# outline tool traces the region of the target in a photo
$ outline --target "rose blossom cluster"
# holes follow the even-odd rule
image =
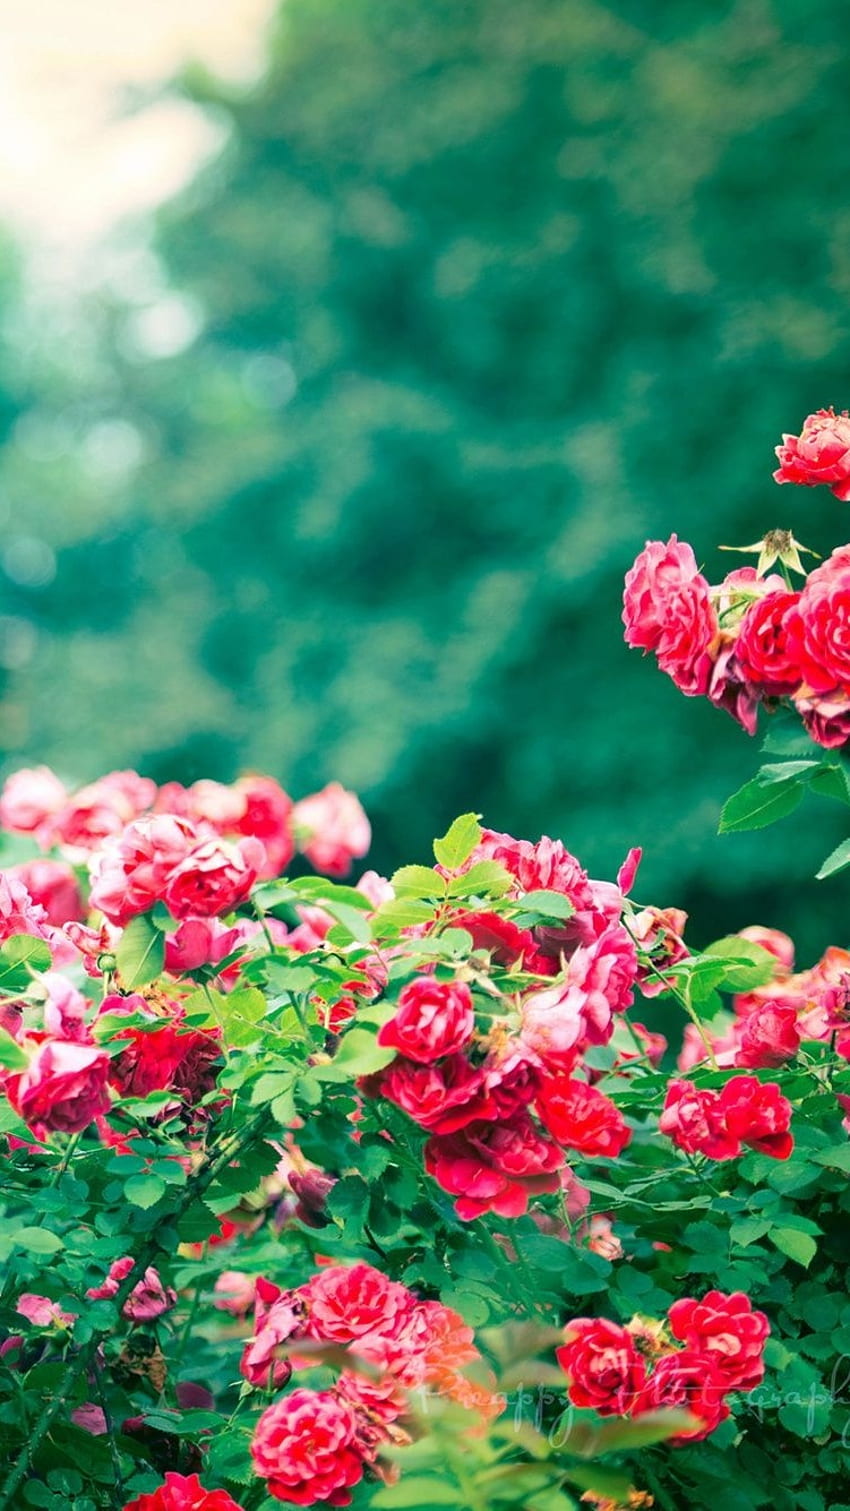
[[[392,1018],[379,1030],[378,1043],[396,1052],[388,1067],[361,1082],[366,1095],[384,1097],[402,1109],[430,1134],[425,1150],[426,1169],[454,1197],[457,1215],[468,1221],[489,1210],[510,1218],[526,1212],[530,1196],[560,1189],[570,1178],[564,1151],[588,1157],[617,1157],[630,1139],[630,1129],[612,1100],[594,1086],[581,1061],[586,1048],[610,1041],[618,1014],[630,1005],[640,972],[635,943],[620,919],[639,856],[633,852],[616,885],[593,881],[560,842],[545,837],[535,844],[486,830],[464,869],[482,860],[497,860],[508,874],[512,899],[543,889],[566,896],[573,910],[563,925],[525,930],[495,911],[458,911],[450,921],[470,933],[475,948],[488,951],[493,964],[518,968],[535,980],[514,982],[496,1017],[493,996],[476,998],[467,983],[435,971],[415,977],[401,989]]]
[[[41,850],[58,849],[68,862],[91,863],[105,847],[121,840],[128,828],[137,825],[140,845],[152,831],[147,861],[165,864],[168,857],[158,849],[172,850],[175,861],[184,858],[187,847],[180,834],[196,843],[226,841],[222,852],[236,865],[234,853],[243,854],[243,841],[259,842],[249,851],[260,879],[280,876],[298,850],[318,870],[335,877],[347,875],[353,860],[364,856],[371,841],[370,824],[357,798],[336,782],[295,803],[274,779],[259,775],[244,776],[231,785],[203,779],[187,787],[173,781],[161,787],[132,771],[113,772],[73,792],[47,767],[21,769],[7,779],[0,795],[0,827],[13,833],[31,836]],[[195,871],[205,874],[222,866],[202,853]],[[171,825],[150,829],[158,817],[173,821]],[[131,840],[118,852],[129,861]],[[184,885],[177,888],[177,897],[183,897],[187,889],[184,869]]]
[[[763,575],[750,566],[731,571],[719,585],[711,585],[698,568],[692,548],[672,535],[667,542],[649,541],[626,575],[623,617],[627,644],[655,654],[659,665],[686,695],[703,695],[732,714],[751,735],[755,732],[759,705],[771,710],[784,701],[797,710],[811,739],[827,749],[845,745],[850,737],[850,546],[839,547],[795,588],[780,574]],[[777,452],[781,464],[774,476],[778,482],[827,483],[838,498],[850,499],[850,417],[823,410],[808,418],[799,437],[787,436]],[[777,557],[802,573],[797,546],[787,531],[766,536],[761,555],[766,564]]]
[[[563,1344],[555,1353],[568,1381],[568,1397],[576,1407],[594,1409],[598,1414],[634,1417],[662,1408],[683,1408],[696,1419],[694,1427],[670,1439],[674,1446],[706,1438],[731,1412],[725,1398],[732,1392],[749,1392],[761,1382],[764,1374],[763,1349],[770,1330],[766,1315],[753,1309],[745,1293],[712,1290],[699,1300],[687,1297],[672,1303],[666,1322],[636,1316],[626,1326],[601,1318],[576,1318],[565,1324]]]
[[[272,1496],[290,1504],[349,1504],[350,1490],[368,1470],[378,1474],[377,1457],[383,1444],[410,1441],[404,1419],[409,1415],[407,1391],[433,1389],[486,1418],[499,1413],[503,1403],[487,1386],[474,1383],[460,1371],[480,1359],[473,1332],[457,1313],[435,1301],[419,1301],[407,1287],[390,1279],[365,1262],[350,1264],[329,1264],[302,1286],[286,1291],[267,1279],[230,1275],[230,1289],[254,1289],[254,1332],[242,1355],[241,1373],[255,1389],[279,1391],[288,1384],[294,1367],[307,1366],[323,1345],[348,1352],[352,1363],[341,1370],[334,1386],[321,1390],[299,1387],[273,1401],[258,1420],[251,1449],[254,1466]],[[238,1300],[243,1312],[250,1303],[245,1293]]]

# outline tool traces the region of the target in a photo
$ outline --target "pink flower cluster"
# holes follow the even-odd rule
[[[510,1218],[526,1212],[530,1196],[558,1190],[568,1178],[564,1150],[594,1157],[616,1157],[628,1142],[631,1133],[615,1104],[586,1078],[581,1059],[586,1048],[610,1041],[618,1014],[631,1004],[639,969],[635,944],[620,919],[625,900],[619,886],[593,881],[561,843],[545,837],[536,844],[486,830],[464,869],[484,859],[498,861],[511,875],[511,896],[520,901],[527,892],[544,889],[565,895],[575,910],[562,926],[525,930],[494,912],[460,912],[450,920],[470,932],[475,947],[489,951],[492,963],[518,967],[539,979],[514,983],[501,1008],[507,1015],[493,1017],[494,997],[476,1000],[467,983],[435,973],[418,976],[401,989],[392,1018],[380,1030],[378,1043],[397,1052],[386,1069],[363,1081],[364,1092],[393,1101],[430,1134],[425,1150],[426,1169],[455,1200],[458,1216],[467,1221],[489,1210]],[[620,881],[630,881],[638,859],[635,853]]]
[[[568,1381],[568,1395],[574,1406],[593,1409],[601,1415],[638,1416],[662,1407],[684,1408],[696,1418],[696,1426],[670,1440],[675,1444],[697,1441],[709,1435],[730,1413],[725,1397],[732,1392],[750,1392],[764,1377],[763,1349],[770,1330],[765,1314],[753,1310],[748,1297],[740,1291],[729,1294],[713,1289],[700,1300],[685,1297],[671,1305],[666,1324],[635,1316],[626,1327],[603,1318],[576,1318],[565,1324],[564,1343],[555,1353]]]
[[[713,587],[698,569],[692,548],[673,535],[666,543],[649,541],[626,575],[623,617],[627,644],[655,654],[659,665],[686,695],[703,695],[729,712],[751,735],[755,732],[759,705],[771,709],[786,701],[797,710],[811,739],[825,748],[837,748],[850,741],[850,547],[841,547],[808,575],[801,589],[793,589],[781,575],[762,576],[751,566],[735,570]],[[840,499],[850,499],[850,416],[823,409],[807,419],[799,437],[787,436],[777,452],[781,465],[774,475],[777,481],[813,485],[825,482]],[[787,532],[776,532],[763,543],[773,557],[789,551],[788,561],[801,572],[796,546]]]
[[[712,1089],[699,1089],[688,1081],[674,1080],[669,1083],[659,1124],[660,1131],[668,1135],[678,1147],[689,1153],[701,1153],[717,1161],[737,1158],[745,1146],[779,1159],[787,1159],[793,1148],[793,1138],[790,1132],[791,1105],[774,1082],[761,1083],[755,1076],[741,1075],[729,1078],[719,1092]]]
[[[333,876],[347,875],[353,859],[364,856],[372,839],[369,823],[356,796],[335,782],[296,804],[272,777],[249,775],[230,785],[204,779],[187,788],[176,782],[161,787],[132,771],[113,772],[71,793],[47,766],[20,770],[7,779],[0,797],[0,826],[12,832],[31,836],[43,850],[58,848],[68,860],[79,864],[94,859],[108,842],[120,842],[128,827],[142,825],[137,831],[141,845],[149,848],[148,861],[166,862],[168,850],[176,848],[173,860],[184,860],[187,848],[174,825],[150,829],[156,817],[186,822],[185,836],[197,843],[228,840],[224,853],[234,862],[234,853],[244,854],[243,841],[257,842],[250,851],[256,874],[263,878],[280,876],[298,849],[316,869]],[[202,854],[195,869],[196,883],[206,895],[205,877],[221,870],[221,858]],[[184,869],[176,894],[181,898],[191,889],[191,870]],[[124,842],[123,858],[129,858],[132,841]]]
[[[382,1444],[410,1441],[402,1422],[408,1411],[407,1390],[431,1388],[486,1417],[499,1413],[502,1403],[486,1386],[474,1384],[461,1373],[463,1367],[480,1359],[472,1333],[457,1313],[435,1301],[419,1301],[408,1288],[363,1263],[328,1265],[304,1285],[288,1292],[262,1277],[255,1284],[254,1336],[244,1350],[240,1368],[246,1380],[257,1389],[279,1390],[289,1382],[293,1366],[309,1360],[311,1350],[326,1345],[347,1350],[352,1360],[329,1390],[298,1388],[271,1403],[257,1423],[252,1446],[253,1465],[272,1496],[293,1505],[348,1505],[351,1487],[375,1466]]]

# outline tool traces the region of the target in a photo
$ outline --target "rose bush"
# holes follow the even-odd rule
[[[356,797],[335,783],[295,803],[271,777],[161,787],[133,772],[110,773],[76,790],[44,767],[11,774],[0,797],[8,864],[0,870],[0,1121],[5,1177],[0,1205],[0,1398],[5,1448],[0,1510],[267,1511],[282,1505],[473,1508],[676,1507],[840,1511],[849,1467],[850,1410],[842,1364],[850,1339],[845,1236],[850,1199],[850,953],[836,943],[811,967],[795,965],[793,942],[764,922],[696,950],[681,909],[635,896],[641,854],[630,850],[615,881],[593,879],[560,839],[516,839],[463,814],[434,845],[433,862],[345,880],[369,847],[369,823]],[[842,547],[806,577],[790,532],[772,532],[758,558],[712,587],[684,542],[650,542],[626,578],[627,642],[653,654],[686,695],[705,694],[751,730],[760,713],[784,725],[799,758],[763,770],[725,809],[726,829],[782,816],[807,788],[850,802],[842,745],[850,732],[850,551]],[[824,410],[784,445],[778,479],[845,490],[846,418]],[[681,1029],[667,1046],[657,1014]],[[825,869],[850,861],[846,844]]]

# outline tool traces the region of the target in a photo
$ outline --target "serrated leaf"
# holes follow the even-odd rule
[[[151,1173],[131,1176],[124,1184],[124,1196],[132,1205],[147,1209],[155,1205],[166,1191],[166,1184],[159,1176]]]
[[[839,844],[829,855],[816,874],[816,879],[821,880],[835,874],[850,865],[850,839],[846,839]]]
[[[438,874],[435,869],[421,865],[408,865],[400,868],[390,877],[390,883],[398,898],[442,898],[446,891],[446,880]]]
[[[816,772],[824,770],[820,762],[812,760],[791,760],[783,762],[769,764],[760,768],[756,780],[765,784],[772,784],[804,776],[809,777]]]
[[[123,932],[115,951],[117,967],[124,987],[130,991],[153,980],[163,972],[165,953],[165,936],[147,914],[140,914],[130,920]]]
[[[720,833],[739,832],[762,828],[790,814],[799,804],[805,791],[802,784],[796,777],[781,781],[764,782],[758,776],[746,784],[728,799],[722,810],[719,828]]]
[[[730,1237],[735,1244],[745,1247],[754,1242],[767,1233],[771,1226],[771,1219],[748,1217],[732,1224],[730,1230]]]
[[[454,871],[468,859],[481,840],[482,832],[478,816],[473,813],[466,813],[455,819],[444,836],[433,843],[433,852],[438,863],[450,871]]]
[[[510,888],[513,883],[513,878],[503,865],[494,860],[483,860],[473,865],[465,872],[451,879],[448,891],[451,898],[459,898],[482,894],[493,897],[503,896]]]
[[[768,1236],[776,1248],[783,1254],[807,1268],[817,1251],[816,1242],[811,1235],[789,1227],[776,1227],[771,1229]]]
[[[776,957],[763,947],[734,934],[720,939],[707,946],[702,955],[722,960],[725,964],[724,984],[733,991],[747,991],[772,980],[776,971]]]
[[[574,911],[573,905],[563,893],[547,889],[537,889],[524,894],[521,899],[521,904],[524,909],[538,913],[543,917],[561,920],[569,919]]]
[[[373,933],[375,937],[388,930],[393,931],[426,923],[434,918],[434,907],[426,902],[414,899],[400,898],[391,900],[381,905],[372,918]]]

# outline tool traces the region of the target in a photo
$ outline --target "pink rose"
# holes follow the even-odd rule
[[[758,1068],[776,1067],[795,1057],[799,1049],[801,1035],[796,1008],[787,1003],[769,1000],[761,1002],[741,1022],[739,1045],[735,1060],[737,1067]]]
[[[392,1334],[402,1327],[413,1304],[413,1298],[405,1286],[392,1281],[367,1263],[361,1262],[350,1265],[328,1265],[299,1290],[308,1311],[307,1333],[311,1338],[343,1343],[347,1343],[373,1333]]]
[[[741,1140],[726,1127],[718,1093],[712,1090],[701,1090],[687,1081],[673,1080],[669,1084],[659,1124],[660,1131],[670,1137],[678,1147],[689,1153],[702,1153],[716,1160],[725,1160],[737,1157],[741,1151]]]
[[[785,972],[792,970],[794,965],[795,949],[792,939],[785,933],[767,926],[752,925],[738,931],[740,937],[748,941],[759,945],[774,955]]]
[[[269,1305],[262,1289],[263,1281],[255,1284],[255,1334],[244,1350],[240,1363],[240,1371],[246,1380],[256,1388],[281,1389],[292,1375],[292,1365],[288,1357],[281,1350],[285,1344],[295,1337],[304,1335],[304,1308],[297,1292],[282,1293]]]
[[[536,843],[526,840],[518,840],[507,834],[485,829],[481,840],[470,858],[469,866],[483,859],[497,860],[515,879],[516,885],[512,895],[521,895],[526,892],[543,889],[556,891],[568,896],[576,907],[588,906],[590,898],[587,874],[578,861],[565,847],[561,841],[544,836]]]
[[[121,1314],[134,1322],[151,1321],[176,1306],[177,1296],[175,1289],[164,1285],[156,1269],[149,1266],[124,1303]],[[100,1286],[88,1288],[85,1294],[88,1299],[111,1299],[116,1296],[122,1284],[134,1269],[134,1261],[131,1256],[125,1256],[113,1262],[104,1281]]]
[[[163,898],[170,879],[198,841],[197,831],[189,821],[166,815],[155,815],[130,823],[117,838],[104,848],[92,861],[90,903],[115,924],[124,925],[136,914],[147,911]]]
[[[241,1271],[227,1270],[220,1273],[215,1282],[213,1303],[218,1309],[226,1311],[237,1317],[245,1316],[254,1305],[256,1290],[256,1277]]]
[[[32,1293],[22,1293],[19,1297],[15,1309],[18,1314],[24,1317],[36,1327],[47,1327],[56,1326],[66,1328],[76,1320],[76,1314],[65,1311],[47,1297]]]
[[[96,1118],[106,1113],[111,1105],[108,1088],[109,1056],[95,1045],[74,1043],[58,1039],[47,1039],[39,1045],[27,1068],[20,1076],[10,1077],[6,1083],[7,1094],[18,1112],[30,1125],[40,1125],[51,1131],[74,1133],[82,1131]]]
[[[130,823],[152,806],[156,792],[156,784],[131,770],[111,773],[73,794],[53,817],[51,829],[52,841],[66,849],[72,859],[84,860],[108,838],[117,835]]]
[[[292,825],[299,851],[304,854],[316,870],[333,877],[341,877],[347,874],[354,859],[365,855],[371,842],[371,826],[356,795],[346,790],[337,782],[331,782],[319,792],[296,803],[292,811]]]
[[[0,796],[0,826],[15,833],[36,833],[48,824],[67,800],[66,787],[46,765],[35,768],[21,769],[7,778]]]
[[[840,690],[829,694],[796,695],[793,702],[811,739],[823,748],[834,749],[844,746],[850,739],[850,697]]]
[[[234,787],[244,803],[244,811],[233,831],[245,837],[254,837],[262,842],[265,852],[265,860],[259,874],[261,878],[272,878],[282,875],[294,855],[295,846],[292,831],[294,806],[292,800],[279,784],[270,777],[251,775],[239,779]],[[367,849],[371,837],[370,833],[365,845]]]
[[[711,668],[706,695],[715,706],[726,710],[742,727],[752,737],[756,732],[760,690],[754,688],[746,679],[737,657],[735,643],[728,641],[720,646]]]
[[[260,841],[248,838],[233,844],[217,839],[203,840],[189,851],[185,857],[168,876],[162,899],[174,917],[206,916],[227,914],[247,898],[264,865],[265,853]]]
[[[780,484],[789,482],[809,486],[826,484],[837,498],[843,501],[850,499],[850,418],[846,410],[838,414],[831,408],[819,410],[806,418],[799,437],[783,433],[783,443],[775,449],[780,466],[773,474],[774,479]]]
[[[379,1030],[378,1043],[383,1047],[391,1047],[407,1058],[427,1065],[462,1048],[471,1040],[475,1025],[471,994],[465,983],[440,981],[431,976],[422,976],[414,979],[400,992],[396,1014]]]
[[[627,645],[655,652],[660,666],[688,696],[707,693],[711,670],[710,648],[718,630],[716,614],[711,603],[709,584],[698,570],[692,548],[672,535],[667,543],[649,542],[626,575],[623,617]]]
[[[74,869],[66,862],[47,858],[37,858],[10,868],[9,874],[16,876],[26,889],[36,906],[43,908],[48,922],[55,926],[60,926],[69,921],[82,919],[85,912]]]
[[[14,935],[23,933],[50,941],[52,932],[48,923],[45,909],[33,901],[24,884],[12,870],[0,871],[0,941],[4,941]]]
[[[298,1389],[271,1405],[258,1420],[251,1448],[255,1471],[267,1484],[271,1496],[288,1503],[307,1506],[323,1502],[338,1506],[350,1504],[349,1489],[362,1478],[364,1462],[354,1445],[357,1433],[355,1410],[335,1392]]]

